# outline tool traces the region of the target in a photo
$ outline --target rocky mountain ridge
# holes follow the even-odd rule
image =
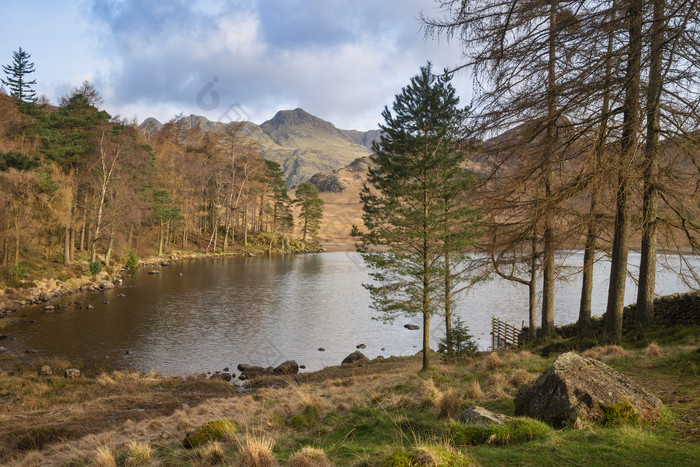
[[[265,158],[278,162],[284,170],[287,186],[292,187],[310,178],[318,172],[331,172],[346,166],[355,160],[370,154],[373,142],[379,139],[380,130],[363,131],[338,129],[332,123],[310,114],[302,109],[280,111],[271,119],[259,125],[251,122],[213,122],[202,116],[192,115],[182,118],[187,128],[199,127],[206,131],[224,133],[227,129],[240,126],[246,137],[256,143],[260,152]],[[140,125],[140,130],[147,134],[153,134],[162,128],[164,124],[153,118],[147,118]]]

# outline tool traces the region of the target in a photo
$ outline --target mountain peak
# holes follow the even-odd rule
[[[331,123],[313,115],[300,108],[292,110],[282,110],[277,112],[273,118],[261,124],[261,128],[266,132],[292,127],[309,127],[320,128],[329,131],[337,131],[336,127]]]

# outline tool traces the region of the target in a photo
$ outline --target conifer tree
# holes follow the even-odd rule
[[[450,202],[461,194],[470,179],[459,166],[465,156],[454,148],[461,137],[461,118],[464,112],[458,107],[459,99],[450,83],[451,75],[434,76],[428,62],[395,99],[392,112],[386,107],[382,115],[386,123],[380,126],[383,132],[379,144],[375,144],[368,182],[361,194],[364,212],[363,219],[367,232],[363,234],[360,247],[375,283],[365,285],[373,298],[373,308],[383,313],[383,318],[389,321],[402,314],[421,314],[423,319],[423,369],[429,368],[429,316],[438,312],[440,305],[449,303],[450,280],[457,278],[447,258],[465,246],[474,231],[466,220],[473,217],[473,212]],[[389,246],[388,252],[371,251],[373,245]]]
[[[2,66],[3,70],[7,76],[7,79],[0,79],[0,81],[10,89],[10,94],[21,102],[27,103],[33,103],[37,101],[36,93],[31,86],[36,84],[36,80],[28,80],[28,75],[35,71],[33,62],[29,62],[30,54],[25,51],[20,47],[18,51],[13,52],[13,60],[12,64]]]
[[[294,203],[299,205],[301,209],[299,216],[303,221],[302,231],[303,235],[302,240],[305,242],[308,234],[312,239],[316,240],[321,220],[323,216],[322,208],[324,201],[318,197],[318,188],[307,182],[302,182],[297,189]]]

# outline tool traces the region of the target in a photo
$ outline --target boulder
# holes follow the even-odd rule
[[[238,379],[251,379],[260,376],[268,375],[272,374],[274,367],[268,367],[266,368],[258,366],[243,364],[239,364],[237,368],[241,371],[241,375]],[[245,378],[241,377],[245,375]]]
[[[342,362],[341,364],[353,364],[358,362],[362,362],[369,361],[369,360],[363,353],[358,350],[356,350],[356,351],[347,356]]]
[[[406,324],[405,323],[404,328],[411,330],[417,330],[421,328],[417,325],[413,324]]]
[[[222,380],[228,382],[232,381],[232,376],[230,373],[226,372],[216,372],[208,379],[213,380]]]
[[[292,360],[284,362],[276,367],[272,372],[272,374],[277,375],[294,375],[299,373],[299,367],[296,361]]]
[[[48,312],[51,311],[52,311],[56,308],[52,305],[48,305],[44,307],[44,310]]]
[[[160,271],[156,270],[152,270],[147,272],[149,273],[147,274],[156,275],[160,274]]]
[[[319,347],[318,350],[319,351],[323,352],[324,350],[325,352],[325,348],[321,347]]]
[[[560,424],[578,419],[603,419],[605,410],[610,407],[623,404],[633,410],[634,414],[643,420],[655,421],[659,417],[661,401],[647,390],[600,361],[584,357],[572,352],[561,354],[531,385],[522,385],[515,398],[516,415],[524,415],[551,423]]]
[[[482,407],[476,406],[471,406],[462,413],[459,417],[459,421],[468,425],[477,426],[502,425],[511,418],[505,415],[492,412]]]
[[[65,371],[64,376],[69,379],[79,378],[81,375],[80,370],[74,368],[70,368],[66,370]]]
[[[46,365],[45,365],[41,367],[39,374],[41,376],[52,376],[52,370],[50,366]]]
[[[366,347],[366,345],[362,343],[362,344],[357,345],[356,348],[359,349],[365,349]]]

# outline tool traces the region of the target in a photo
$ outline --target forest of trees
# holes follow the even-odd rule
[[[653,319],[653,304],[658,244],[670,252],[697,254],[700,212],[698,176],[700,168],[699,149],[700,8],[697,1],[643,0],[553,0],[545,2],[501,0],[439,0],[442,18],[422,17],[426,34],[460,42],[464,53],[464,65],[475,72],[472,128],[486,141],[476,157],[484,168],[474,204],[482,209],[486,234],[481,246],[492,270],[502,277],[527,285],[530,291],[530,329],[534,338],[537,276],[542,273],[540,330],[546,335],[554,332],[554,282],[564,272],[554,253],[569,248],[585,247],[579,325],[581,335],[590,335],[593,263],[604,253],[611,259],[604,339],[614,343],[620,340],[630,241],[641,246],[641,267],[634,279],[638,282],[637,326],[640,333]],[[698,273],[681,257],[682,270],[693,288],[698,288]]]
[[[133,122],[114,117],[99,109],[102,99],[92,84],[86,81],[53,106],[44,98],[36,99],[30,78],[34,68],[28,53],[20,49],[11,65],[3,67],[7,77],[0,99],[0,258],[4,279],[16,282],[41,263],[71,265],[79,263],[95,274],[105,265],[122,263],[128,252],[163,255],[174,249],[227,252],[236,244],[245,246],[252,242],[268,251],[273,249],[289,251],[300,246],[291,236],[294,222],[290,200],[279,164],[263,158],[243,136],[240,127],[232,125],[225,134],[203,132],[200,128],[191,128],[178,115],[155,134],[141,134]]]

